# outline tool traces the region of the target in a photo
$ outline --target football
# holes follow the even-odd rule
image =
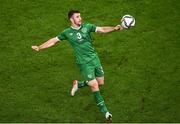
[[[121,20],[121,25],[125,28],[129,28],[135,26],[135,18],[133,16],[129,15],[124,15]]]

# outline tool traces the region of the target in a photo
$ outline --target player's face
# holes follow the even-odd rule
[[[78,26],[82,25],[81,24],[81,20],[82,21],[80,13],[74,13],[70,20],[71,20],[71,22]]]

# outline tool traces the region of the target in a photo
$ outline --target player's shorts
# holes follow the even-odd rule
[[[97,55],[94,59],[89,62],[85,64],[78,64],[78,68],[79,67],[81,72],[83,75],[85,79],[85,80],[89,81],[95,79],[97,77],[102,77],[104,76],[104,72],[99,59]]]

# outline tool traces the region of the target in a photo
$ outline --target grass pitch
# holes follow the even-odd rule
[[[136,19],[136,26],[129,30],[125,30],[108,34],[93,34],[94,45],[103,65],[105,73],[105,85],[101,88],[101,92],[109,109],[113,115],[113,122],[180,122],[180,65],[180,44],[179,39],[180,15],[179,11],[180,5],[179,0],[90,0],[53,0],[49,1],[39,0],[1,0],[0,9],[0,122],[105,122],[104,117],[96,105],[91,92],[89,88],[80,89],[75,97],[70,97],[70,88],[74,79],[83,79],[76,66],[71,46],[66,42],[61,43],[51,48],[42,51],[38,53],[31,50],[31,45],[40,44],[49,39],[57,35],[64,29],[68,27],[69,23],[67,17],[67,12],[71,9],[79,9],[85,22],[93,23],[99,26],[113,26],[119,23],[120,17],[126,14],[132,14]]]

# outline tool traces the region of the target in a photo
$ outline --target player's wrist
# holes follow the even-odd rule
[[[118,30],[123,30],[125,28],[121,25],[120,24],[120,29]]]
[[[39,46],[37,46],[37,51],[40,51],[41,49],[41,47]]]
[[[114,30],[115,31],[117,31],[117,27],[115,25]]]
[[[118,25],[114,27],[114,29],[115,31],[123,29],[122,28],[122,26],[120,25]]]
[[[114,28],[114,31],[117,31],[118,29],[118,27],[116,25]]]

